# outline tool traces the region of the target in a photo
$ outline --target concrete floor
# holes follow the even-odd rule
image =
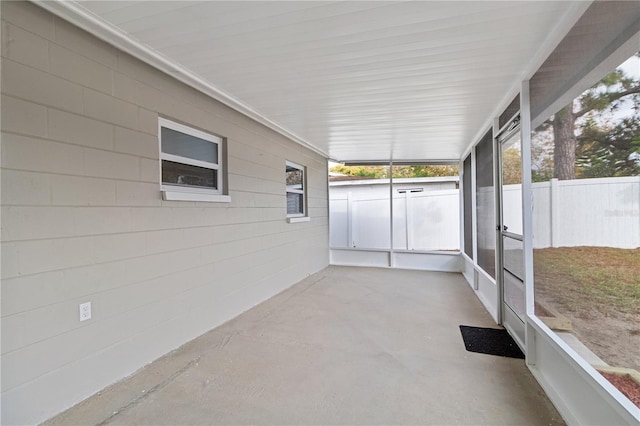
[[[51,424],[446,424],[472,424],[547,425],[564,424],[561,418],[521,360],[466,352],[458,329],[459,324],[496,327],[460,274],[331,266],[222,326],[211,331],[47,422]]]

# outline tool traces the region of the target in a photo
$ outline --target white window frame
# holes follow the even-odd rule
[[[301,222],[311,220],[308,216],[307,197],[307,190],[306,167],[302,165],[290,161],[286,161],[285,172],[285,179],[286,195],[290,193],[298,194],[302,194],[303,198],[303,204],[302,213],[293,213],[291,214],[287,212],[286,216],[289,223]],[[286,187],[286,167],[291,167],[301,171],[302,175],[302,190],[295,189]]]
[[[230,197],[223,193],[224,186],[223,161],[222,152],[223,138],[214,135],[170,120],[165,118],[158,117],[158,129],[160,180],[160,187],[162,194],[164,200],[189,201],[230,202]],[[217,147],[217,163],[208,162],[162,152],[162,128],[166,128],[204,140],[214,143]],[[217,183],[217,188],[213,189],[173,185],[164,183],[162,176],[163,172],[162,165],[163,160],[215,170]]]

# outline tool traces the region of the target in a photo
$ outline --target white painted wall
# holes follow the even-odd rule
[[[368,267],[392,268],[449,272],[460,272],[463,266],[459,252],[449,253],[444,252],[438,253],[410,252],[392,252],[388,250],[344,249],[330,249],[330,263],[333,265]]]
[[[479,267],[475,266],[473,261],[465,254],[461,254],[462,270],[464,277],[477,296],[497,324],[499,321],[499,311],[500,307],[498,303],[498,288],[495,280],[488,275]]]
[[[38,423],[279,292],[328,264],[327,160],[95,38],[28,2],[2,2],[2,313],[2,424]],[[165,202],[160,195],[157,126],[159,114],[225,137],[228,141],[228,180],[231,203]],[[284,170],[286,159],[307,167],[310,222],[286,223]],[[78,317],[78,304],[91,301],[93,319],[80,323]]]
[[[637,425],[640,421],[640,410],[571,348],[536,318],[527,318],[527,332],[535,342],[535,353],[527,354],[527,363],[534,376],[552,401],[566,422],[571,425]]]

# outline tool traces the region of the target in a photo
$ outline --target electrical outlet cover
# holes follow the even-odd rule
[[[79,321],[83,321],[91,319],[91,302],[87,302],[79,305]]]

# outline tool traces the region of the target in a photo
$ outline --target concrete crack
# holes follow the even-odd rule
[[[165,387],[189,369],[198,363],[201,357],[197,357],[178,370],[143,394],[129,402],[129,403],[121,407],[108,417],[102,421],[96,424],[96,426],[102,426],[106,425],[110,422],[117,416],[142,401],[155,392]]]

